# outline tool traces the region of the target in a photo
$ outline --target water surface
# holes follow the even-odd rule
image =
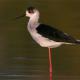
[[[49,80],[49,72],[48,67],[49,69],[48,62],[48,52],[47,48],[42,48],[33,41],[28,32],[26,27],[28,20],[29,19],[23,18],[19,20],[13,20],[16,16],[20,15],[25,11],[28,6],[33,6],[37,7],[40,11],[41,12],[41,16],[40,21],[47,24],[57,27],[59,29],[72,35],[76,38],[79,38],[80,40],[80,1],[78,0],[0,0],[0,79],[3,80]],[[80,80],[80,46],[71,46],[65,45],[56,49],[53,49],[52,61],[53,63],[53,80]]]

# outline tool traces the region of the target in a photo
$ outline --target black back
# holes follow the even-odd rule
[[[48,26],[50,25],[40,24],[36,29],[38,33],[45,37],[51,39],[49,40],[53,40],[57,42],[65,42],[72,43],[76,43],[76,40],[74,38],[67,34],[62,32],[62,31],[59,30],[55,28]]]

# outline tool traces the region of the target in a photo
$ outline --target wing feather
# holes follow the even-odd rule
[[[38,33],[45,37],[51,39],[49,40],[53,40],[57,42],[62,42],[75,43],[76,42],[75,38],[74,38],[71,36],[65,33],[64,33],[61,31],[55,28],[48,26],[50,25],[40,24],[36,29]]]

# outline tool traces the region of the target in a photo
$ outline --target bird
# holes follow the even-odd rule
[[[40,14],[38,10],[34,7],[29,7],[26,12],[26,17],[27,17],[31,18],[29,19],[28,26],[27,27],[30,34],[35,41],[42,47],[54,48],[58,47],[63,44],[80,44],[80,40],[77,40],[71,36],[66,33],[63,32],[55,28],[45,24],[39,23],[39,18]]]
[[[49,54],[49,61],[50,69],[49,67],[50,75],[50,80],[52,80],[52,60],[51,62],[52,58],[51,60],[52,55],[51,57],[52,53],[51,49],[53,48],[56,48],[62,45],[66,44],[73,45],[80,44],[80,40],[75,39],[75,38],[68,34],[63,32],[64,31],[62,31],[58,29],[53,26],[52,26],[45,24],[39,22],[40,14],[39,10],[36,8],[31,6],[29,7],[28,7],[25,13],[25,14],[22,15],[18,17],[16,17],[17,19],[24,16],[29,17],[29,22],[28,20],[27,28],[34,41],[36,41],[41,47],[45,47],[48,48]]]

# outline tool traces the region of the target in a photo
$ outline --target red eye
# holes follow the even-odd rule
[[[34,13],[34,11],[33,10],[29,10],[29,13]]]
[[[34,13],[34,9],[36,9],[34,7],[30,7],[27,9],[29,13]]]

